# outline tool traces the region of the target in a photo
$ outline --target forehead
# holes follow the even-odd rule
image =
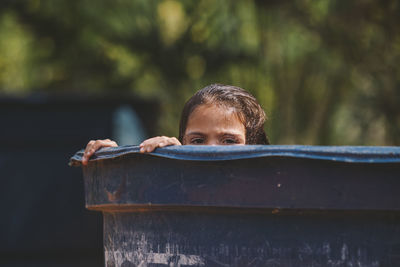
[[[227,106],[223,105],[207,104],[203,104],[195,108],[195,109],[189,116],[187,125],[186,130],[186,134],[190,131],[200,131],[202,132],[207,130],[222,131],[232,131],[237,132],[244,133],[245,129],[244,125],[241,120],[237,113],[236,109],[232,107]]]

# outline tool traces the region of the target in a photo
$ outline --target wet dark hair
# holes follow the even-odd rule
[[[264,129],[264,125],[266,118],[265,112],[254,97],[250,93],[239,87],[229,85],[217,84],[212,84],[205,87],[197,92],[188,100],[184,106],[181,117],[179,129],[179,141],[183,144],[183,139],[186,129],[189,117],[194,110],[199,106],[205,104],[213,104],[224,105],[235,109],[239,118],[245,127],[246,140],[246,144],[270,144]]]

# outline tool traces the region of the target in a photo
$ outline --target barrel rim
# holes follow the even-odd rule
[[[198,146],[187,145],[183,146],[170,146],[161,148],[157,148],[154,152],[145,154],[152,156],[179,160],[200,161],[220,161],[270,157],[298,158],[323,160],[353,163],[400,163],[400,147],[390,146],[316,146],[294,145],[256,145],[234,146]],[[100,149],[91,157],[90,161],[95,161],[118,158],[122,156],[140,154],[140,147],[135,145],[127,145],[129,146],[109,147]],[[69,166],[80,166],[81,164],[84,150],[82,149],[70,158]]]

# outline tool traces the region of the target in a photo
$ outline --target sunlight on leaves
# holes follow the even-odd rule
[[[187,26],[187,20],[186,15],[181,3],[176,1],[171,0],[167,0],[160,3],[157,8],[158,17],[160,22],[160,32],[162,39],[166,45],[172,45],[182,34],[186,30]]]

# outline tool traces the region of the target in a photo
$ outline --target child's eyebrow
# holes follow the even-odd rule
[[[241,135],[239,133],[231,132],[224,132],[220,134],[220,136],[227,137],[234,137],[236,138]],[[201,132],[190,132],[184,135],[187,136],[191,136],[195,135],[200,136],[204,136],[205,134]]]
[[[240,134],[232,133],[223,133],[222,136],[227,137],[236,137]]]
[[[204,133],[200,132],[190,132],[186,134],[184,135],[204,135]]]

